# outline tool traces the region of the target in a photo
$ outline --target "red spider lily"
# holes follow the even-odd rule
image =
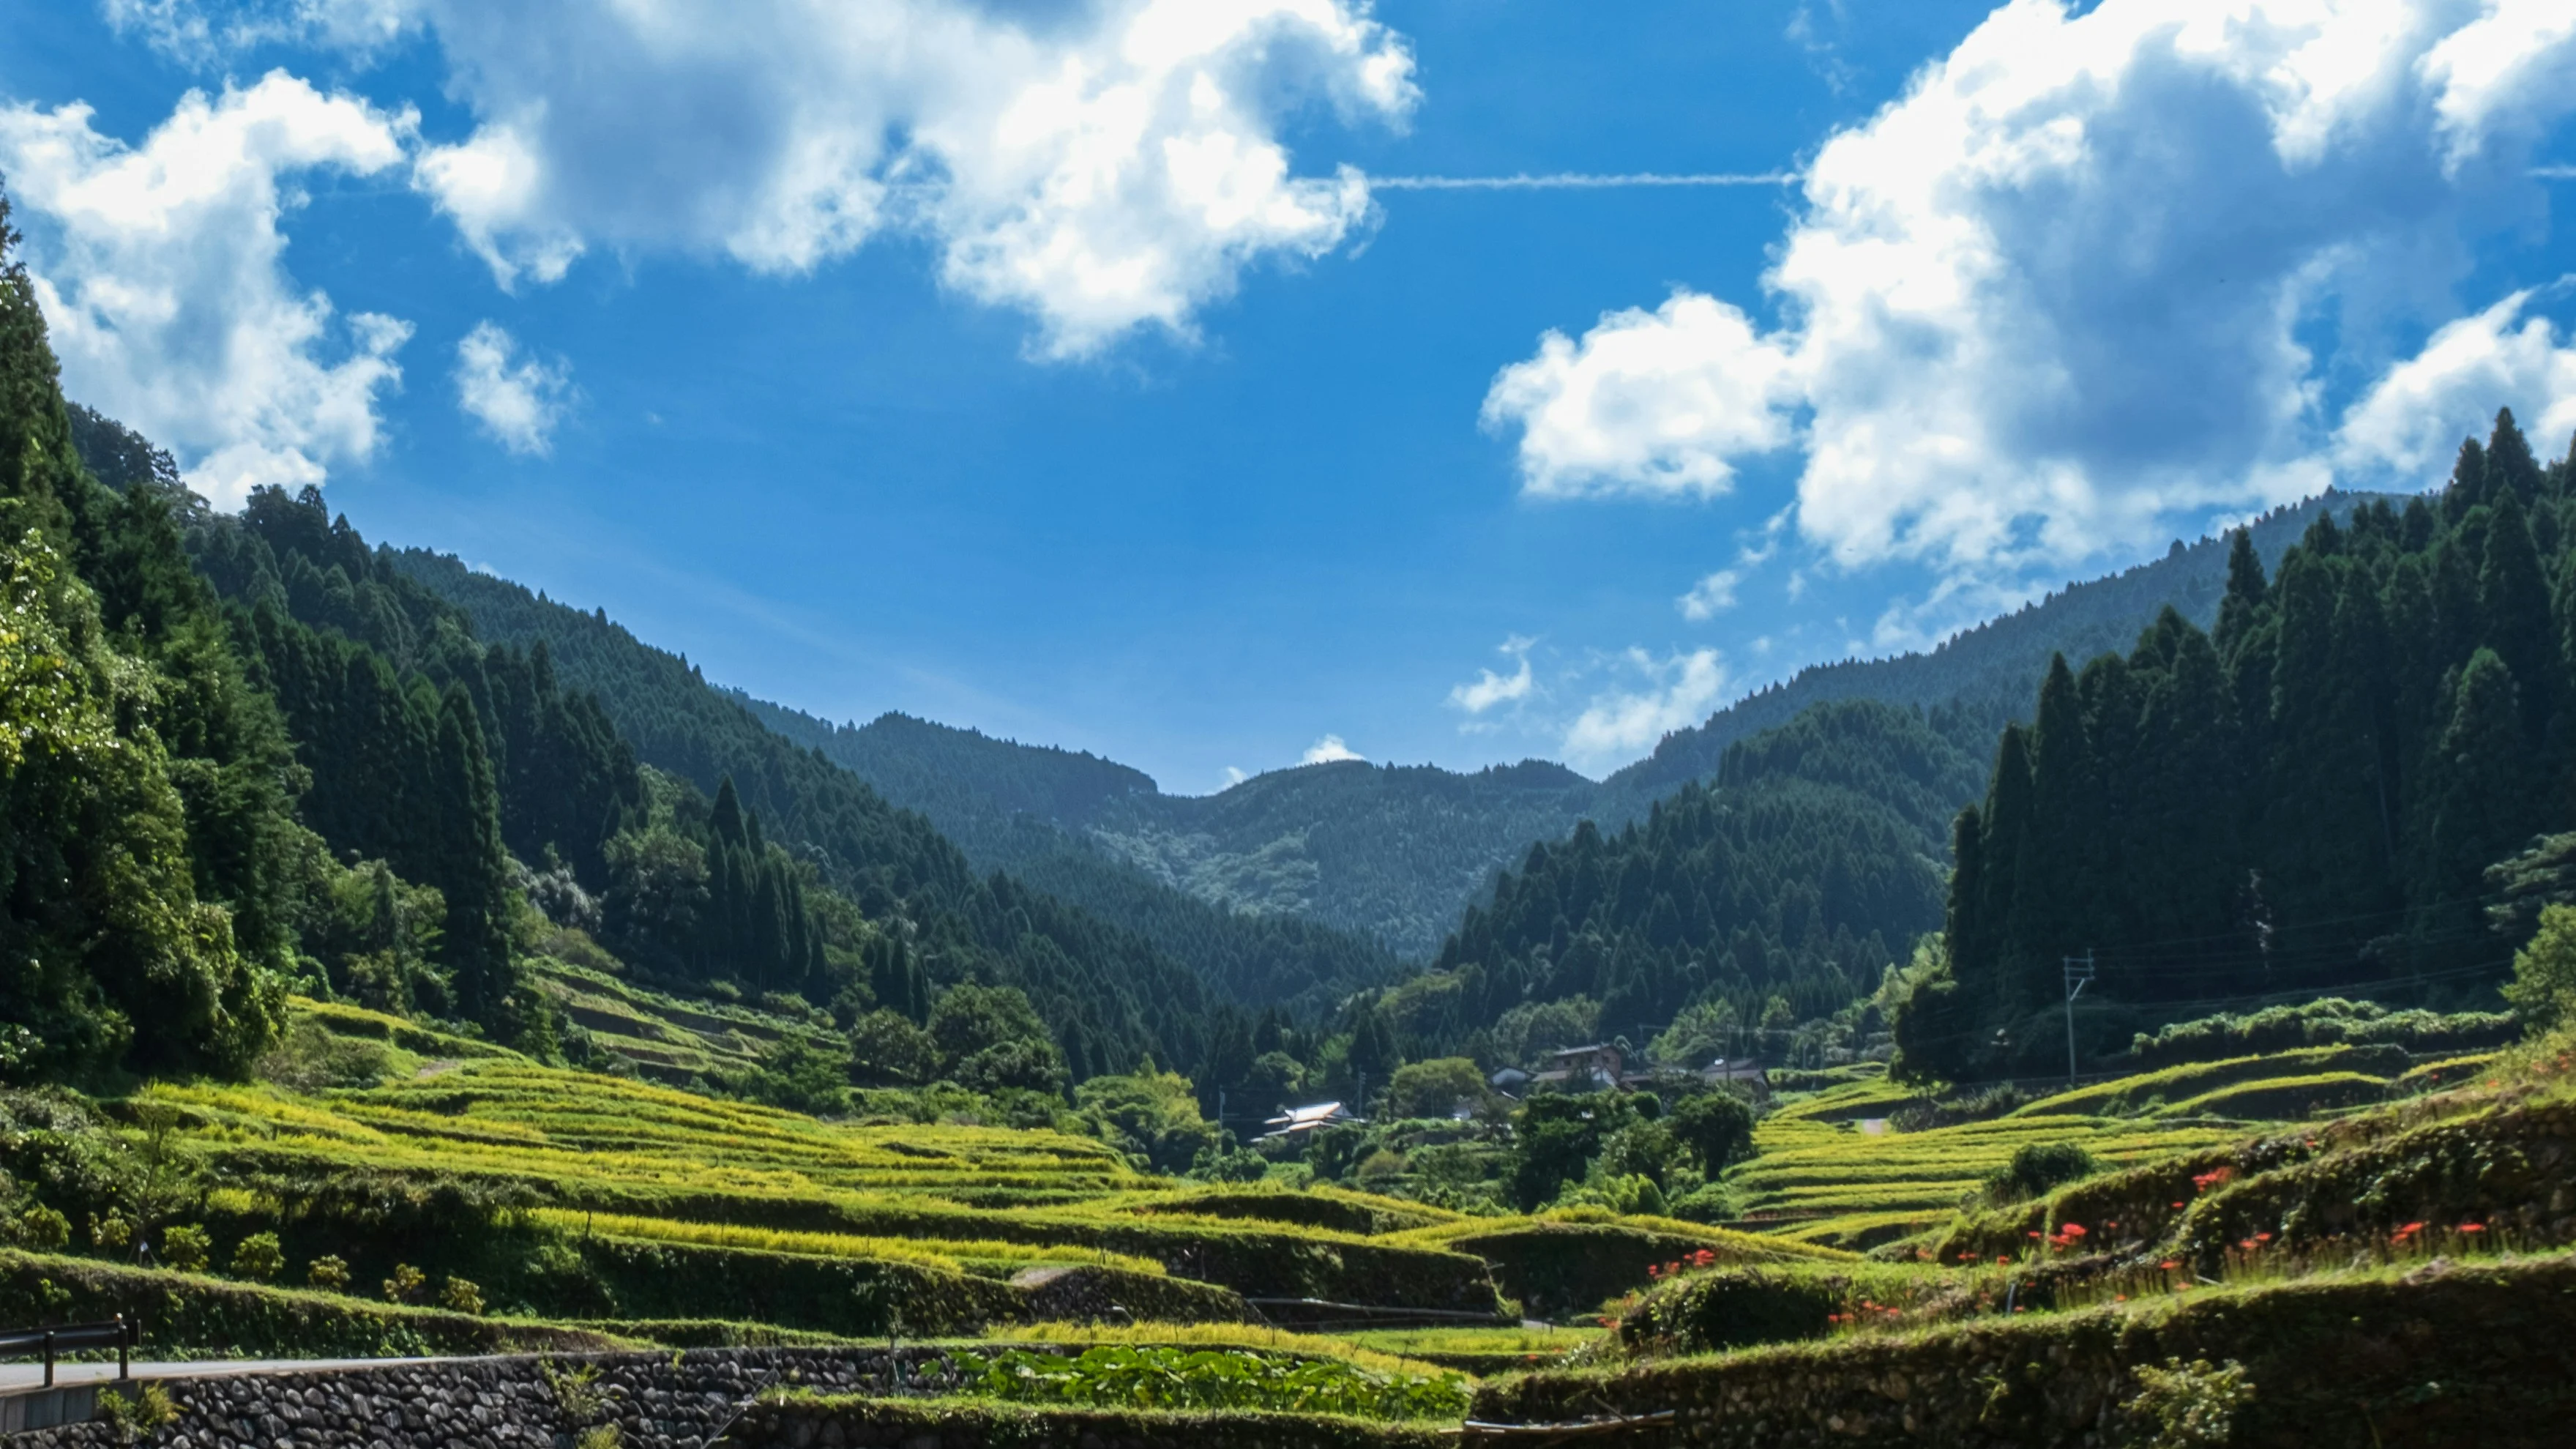
[[[2114,1302],[2128,1302],[2126,1294],[2115,1294]]]
[[[1997,1264],[2009,1264],[2014,1260],[2008,1255],[2001,1255],[1999,1254],[1996,1259]]]
[[[2185,1207],[2185,1203],[2180,1201],[2176,1201],[2170,1204],[2171,1208],[2179,1210]]]
[[[2044,1235],[2038,1230],[2031,1230],[2027,1232],[2027,1236],[2031,1238],[2039,1238]]]
[[[2255,1238],[2249,1238],[2240,1241],[2240,1248],[2248,1252],[2257,1251],[2260,1245]]]
[[[1713,1265],[1716,1260],[1716,1256],[1712,1250],[1703,1248],[1691,1255],[1691,1260],[1696,1266],[1705,1267]]]
[[[2159,1265],[2160,1269],[2167,1271],[2172,1271],[2182,1267],[2178,1260],[2164,1260]]]
[[[2080,1238],[2087,1235],[2087,1229],[2079,1223],[2066,1223],[2060,1225],[2060,1233],[2065,1236]]]
[[[1647,1268],[1650,1279],[1657,1278],[1660,1274],[1660,1268],[1658,1264],[1650,1263]]]
[[[2460,1224],[2457,1231],[2466,1234],[2482,1233],[2486,1230],[2484,1224],[2476,1223]]]

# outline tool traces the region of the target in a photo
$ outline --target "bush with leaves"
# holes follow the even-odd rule
[[[68,1246],[71,1234],[69,1221],[62,1213],[48,1206],[36,1205],[21,1211],[13,1227],[13,1236],[21,1246],[44,1252],[59,1252]]]
[[[409,1264],[397,1264],[392,1275],[382,1282],[382,1293],[388,1302],[402,1304],[416,1301],[426,1286],[426,1275],[418,1268]]]
[[[351,1281],[347,1263],[338,1255],[323,1255],[312,1260],[308,1266],[306,1280],[310,1287],[331,1291],[346,1291]]]
[[[284,1269],[285,1259],[275,1232],[263,1232],[245,1237],[236,1247],[231,1259],[231,1272],[234,1277],[261,1282],[273,1280]]]
[[[485,1302],[478,1284],[461,1277],[451,1275],[445,1280],[439,1299],[441,1306],[453,1312],[479,1316],[485,1311]]]
[[[1988,1200],[2000,1204],[2036,1198],[2060,1186],[2092,1176],[2101,1169],[2097,1161],[2083,1146],[2073,1143],[2027,1143],[2016,1149],[2008,1164],[1990,1176],[1984,1185]]]
[[[160,1259],[165,1266],[179,1271],[197,1273],[207,1271],[212,1259],[212,1244],[210,1235],[204,1227],[197,1225],[178,1225],[166,1229],[162,1236]]]
[[[2255,1392],[2243,1364],[2231,1359],[2215,1367],[2205,1360],[2171,1360],[2162,1368],[2141,1365],[2134,1371],[2141,1388],[2136,1396],[2121,1407],[2120,1418],[2124,1431],[2119,1442],[2129,1449],[2216,1449],[2230,1442],[2237,1413],[2253,1399]]]
[[[1673,1139],[1686,1149],[1704,1177],[1714,1179],[1729,1165],[1752,1155],[1754,1115],[1749,1105],[1731,1092],[1713,1091],[1686,1096],[1671,1112],[1666,1121]]]

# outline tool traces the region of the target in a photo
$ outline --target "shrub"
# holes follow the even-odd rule
[[[179,1225],[167,1229],[163,1235],[161,1259],[166,1266],[184,1272],[200,1273],[206,1271],[211,1261],[211,1237],[206,1229],[197,1225]]]
[[[2142,1388],[2120,1411],[2125,1431],[2119,1442],[2133,1449],[2210,1449],[2230,1443],[2236,1413],[2255,1396],[2243,1365],[2231,1359],[2216,1368],[2203,1359],[2186,1364],[2174,1359],[2161,1369],[2143,1366],[2134,1370]]]
[[[1402,1155],[1390,1149],[1380,1148],[1360,1163],[1355,1176],[1364,1182],[1401,1176],[1405,1169],[1405,1160]]]
[[[425,1286],[427,1278],[421,1270],[409,1264],[397,1264],[392,1275],[382,1283],[383,1294],[387,1301],[398,1304],[415,1301]]]
[[[102,1389],[98,1395],[95,1410],[98,1421],[109,1425],[125,1443],[149,1434],[176,1421],[182,1411],[158,1384],[145,1383],[129,1397],[112,1387]]]
[[[2571,1000],[2576,1000],[2576,907],[2554,903],[2541,909],[2538,934],[2516,954],[2513,963],[2514,979],[2503,987],[2503,995],[2533,1032],[2545,1031],[2566,1017]]]
[[[1728,1165],[1752,1154],[1754,1113],[1739,1097],[1727,1092],[1706,1092],[1686,1098],[1671,1112],[1667,1127],[1674,1140],[1691,1153],[1702,1174],[1713,1179]]]
[[[311,1287],[333,1291],[345,1291],[351,1282],[348,1267],[343,1259],[335,1255],[325,1255],[312,1260],[307,1269],[307,1282]]]
[[[237,1278],[265,1282],[273,1279],[283,1270],[285,1261],[276,1233],[263,1232],[244,1238],[237,1246],[231,1258],[231,1273]]]
[[[2071,1143],[2026,1143],[2015,1151],[2009,1163],[1986,1180],[1985,1190],[1989,1200],[2000,1203],[2036,1198],[2055,1188],[2093,1175],[2100,1169],[2096,1161],[2084,1147]]]
[[[59,1251],[68,1246],[70,1239],[70,1225],[64,1214],[50,1207],[37,1204],[20,1213],[14,1228],[14,1236],[21,1245],[40,1251]]]
[[[1450,1117],[1461,1105],[1482,1113],[1493,1098],[1484,1076],[1471,1058],[1453,1057],[1408,1063],[1395,1071],[1388,1087],[1388,1113],[1395,1118]]]
[[[485,1311],[485,1303],[478,1285],[461,1277],[451,1275],[445,1281],[440,1296],[440,1304],[452,1312],[478,1316]]]
[[[133,1226],[121,1213],[111,1210],[104,1215],[93,1212],[89,1218],[89,1236],[94,1248],[103,1252],[120,1252],[131,1245],[133,1238]]]

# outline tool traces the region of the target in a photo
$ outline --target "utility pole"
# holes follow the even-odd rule
[[[1227,1096],[1226,1090],[1220,1086],[1218,1093],[1217,1114],[1217,1123],[1221,1133],[1225,1131]]]
[[[2095,977],[2094,951],[2089,948],[2082,958],[2064,957],[2062,963],[2065,991],[2066,1029],[2070,1086],[2077,1076],[2076,1040],[2073,1019],[2073,1004]]]

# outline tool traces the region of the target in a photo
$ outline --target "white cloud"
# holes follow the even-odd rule
[[[1796,521],[1803,538],[1845,567],[1914,559],[1943,577],[1996,583],[2162,539],[2198,518],[2313,492],[2357,443],[2338,439],[2328,372],[2304,339],[2335,337],[2344,375],[2373,373],[2407,333],[2455,319],[2477,237],[2541,214],[2529,147],[2576,104],[2576,13],[2560,0],[2108,0],[2077,15],[2055,0],[2011,0],[1871,120],[1830,137],[1807,170],[1801,206],[1763,281],[1779,320],[1759,325],[1730,303],[1683,288],[1654,311],[1615,312],[1577,340],[1553,333],[1493,381],[1484,419],[1515,431],[1525,490],[1536,496],[1721,492],[1743,460],[1786,446],[1800,459]],[[2410,426],[2372,420],[2361,432],[2391,437]],[[2531,378],[2529,325],[2513,346]]]
[[[2559,450],[2558,441],[2576,431],[2576,349],[2546,317],[2522,316],[2532,294],[2525,290],[2439,329],[2416,355],[2392,367],[2345,416],[2337,436],[2337,461],[2350,473],[2422,481],[2442,475],[2463,437],[2485,435],[2496,408],[2509,405],[2544,457]]]
[[[1258,261],[1320,258],[1370,223],[1372,204],[1358,172],[1297,176],[1280,133],[1291,113],[1321,101],[1347,121],[1402,124],[1416,100],[1410,49],[1358,0],[1093,0],[1032,17],[968,0],[789,0],[749,6],[714,0],[570,0],[532,7],[513,0],[270,0],[257,14],[365,49],[412,26],[434,36],[474,131],[423,153],[414,177],[504,285],[556,279],[588,247],[728,256],[759,273],[801,273],[846,255],[890,228],[928,236],[947,285],[979,302],[1023,310],[1038,321],[1037,351],[1059,357],[1086,355],[1139,328],[1190,337],[1194,315]],[[161,18],[137,28],[221,47],[227,28],[187,23],[221,7],[193,0],[114,0]]]
[[[1337,734],[1325,734],[1306,750],[1300,761],[1301,766],[1350,761],[1364,761],[1365,757],[1355,752]]]
[[[1452,687],[1447,698],[1448,704],[1473,716],[1480,715],[1497,706],[1527,699],[1534,687],[1533,673],[1528,654],[1536,640],[1521,636],[1510,636],[1497,651],[1516,661],[1517,669],[1512,675],[1501,675],[1488,668],[1479,670],[1477,679]]]
[[[1734,477],[1732,458],[1774,449],[1789,441],[1790,429],[1781,407],[1791,397],[1790,354],[1775,341],[1761,338],[1740,309],[1704,296],[1678,292],[1653,314],[1634,309],[1604,316],[1578,343],[1553,330],[1543,337],[1538,356],[1503,370],[1482,406],[1488,428],[1520,427],[1524,484],[1535,495],[1569,497],[1624,492],[1703,495],[1724,492]]]
[[[461,407],[510,452],[540,456],[550,451],[552,432],[563,416],[571,389],[568,368],[531,359],[513,362],[518,344],[506,330],[489,320],[479,323],[459,344],[455,378]]]
[[[301,199],[286,178],[316,170],[374,176],[398,165],[415,120],[274,71],[248,90],[228,86],[217,98],[190,91],[137,148],[96,132],[86,105],[0,107],[0,163],[29,239],[27,255],[68,393],[138,429],[179,456],[191,485],[222,506],[236,506],[254,485],[320,483],[331,464],[366,460],[379,440],[378,393],[400,385],[394,356],[412,333],[409,322],[361,311],[339,321],[327,295],[299,290],[284,269],[281,217]]]
[[[1703,648],[1686,654],[1677,651],[1660,660],[1641,648],[1630,648],[1622,662],[1642,680],[1642,688],[1598,693],[1567,729],[1562,742],[1563,756],[1576,768],[1600,772],[1640,757],[1673,730],[1697,724],[1714,710],[1726,688],[1728,679],[1717,651]]]
[[[1229,765],[1224,768],[1225,783],[1227,788],[1243,783],[1249,776],[1246,771],[1238,767]]]
[[[1695,622],[1704,622],[1733,607],[1736,602],[1736,590],[1741,580],[1739,572],[1731,569],[1713,572],[1704,577],[1690,590],[1675,600],[1675,605],[1685,618]]]

